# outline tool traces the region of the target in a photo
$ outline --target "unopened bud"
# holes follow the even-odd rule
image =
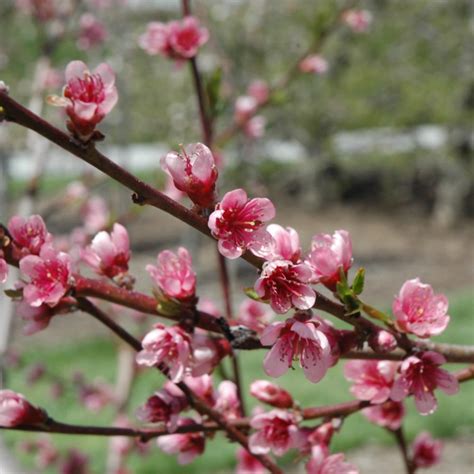
[[[375,352],[384,353],[393,351],[397,346],[397,342],[394,336],[386,330],[381,330],[376,333],[371,335],[368,340],[369,345]]]

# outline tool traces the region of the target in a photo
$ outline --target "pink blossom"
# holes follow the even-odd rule
[[[275,215],[275,208],[272,202],[266,198],[258,198],[248,199],[246,192],[242,189],[236,189],[225,194],[221,202],[216,205],[216,209],[209,217],[208,225],[213,235],[218,241],[218,247],[221,254],[228,258],[233,259],[240,257],[246,249],[257,250],[268,242],[271,237],[263,227],[264,222],[272,219]]]
[[[354,382],[350,390],[357,399],[370,401],[373,403],[384,403],[390,396],[391,391],[398,363],[389,361],[363,360],[354,360],[346,363],[344,369],[344,374],[347,379]]]
[[[258,296],[264,300],[269,300],[272,308],[276,313],[284,314],[292,307],[304,310],[311,308],[314,304],[316,299],[316,293],[309,285],[312,275],[310,267],[305,264],[294,264],[288,260],[274,260],[269,262],[264,263],[260,276],[255,283],[254,288]]]
[[[31,306],[38,307],[44,304],[55,307],[68,290],[72,276],[71,273],[71,261],[69,255],[65,253],[56,251],[53,247],[45,245],[41,249],[39,256],[33,255],[29,255],[21,259],[19,265],[21,273],[29,277],[30,281],[24,288],[23,293],[24,300]]]
[[[248,96],[240,96],[236,99],[234,107],[234,119],[237,124],[242,125],[246,123],[256,112],[258,107],[258,102],[256,98],[250,95]]]
[[[219,385],[216,392],[216,400],[214,408],[221,413],[228,419],[234,419],[238,418],[241,414],[241,410],[240,403],[237,391],[237,387],[234,382],[227,380],[223,380]]]
[[[166,180],[165,187],[162,192],[171,199],[172,199],[176,201],[181,201],[185,196],[186,198],[186,194],[179,190],[175,185],[173,179],[169,173],[166,173]]]
[[[251,329],[260,334],[263,330],[271,321],[274,317],[274,314],[270,310],[266,304],[263,304],[251,299],[246,299],[240,304],[237,318],[237,322]]]
[[[306,463],[306,473],[311,474],[358,474],[359,472],[355,466],[344,461],[344,454],[340,453],[331,455],[328,455],[322,447],[318,445],[312,447],[310,460]]]
[[[305,439],[305,443],[299,451],[304,455],[310,454],[313,446],[317,445],[321,447],[325,455],[329,455],[329,446],[334,433],[340,428],[342,423],[340,419],[334,418],[331,421],[323,423],[316,428],[302,427],[301,431]]]
[[[118,94],[115,85],[115,75],[112,69],[105,63],[100,64],[91,74],[84,62],[76,60],[69,63],[65,71],[66,85],[63,91],[63,97],[49,96],[48,100],[50,104],[67,108],[66,112],[70,119],[68,126],[69,130],[80,139],[86,141],[90,139],[98,123],[102,121],[105,116],[111,112],[118,99]]]
[[[437,407],[437,401],[433,391],[438,388],[448,395],[452,395],[458,392],[459,388],[459,384],[456,378],[446,370],[439,367],[447,361],[442,355],[432,351],[428,351],[422,353],[417,356],[410,356],[403,361],[399,369],[400,375],[393,385],[390,397],[396,401],[400,401],[410,394],[414,394],[416,407],[420,414],[425,415],[433,413]]]
[[[76,180],[68,184],[65,191],[65,199],[72,202],[85,200],[88,195],[88,190],[86,186],[80,181]]]
[[[319,316],[315,316],[313,319],[317,321],[319,324],[318,330],[324,334],[328,340],[330,348],[330,367],[334,366],[338,361],[342,352],[352,349],[351,341],[353,332],[349,331],[339,330],[334,327],[331,321],[325,319]],[[349,348],[344,347],[346,344]]]
[[[196,330],[192,337],[192,356],[193,360],[192,367],[192,375],[195,377],[211,373],[219,364],[223,358],[231,353],[231,347],[228,341],[224,339],[215,339],[200,331]]]
[[[268,260],[289,260],[296,264],[300,260],[301,254],[301,250],[299,236],[297,232],[294,228],[288,227],[284,228],[277,224],[271,224],[266,227],[267,232],[271,235],[272,239],[265,248],[264,247],[257,252],[257,255]]]
[[[386,353],[395,350],[397,346],[397,342],[394,336],[390,332],[383,330],[379,330],[370,336],[369,335],[368,343],[371,348],[376,352],[381,353]]]
[[[139,365],[144,365],[150,367],[164,364],[169,371],[169,377],[172,382],[178,382],[182,380],[191,363],[191,337],[182,329],[178,325],[168,327],[160,323],[156,323],[152,331],[146,334],[142,342],[143,350],[137,354],[136,360]]]
[[[0,255],[0,283],[4,283],[7,281],[8,275],[8,266],[6,261]]]
[[[441,456],[443,445],[441,441],[433,439],[428,432],[422,432],[415,439],[412,446],[413,458],[413,462],[416,468],[427,468],[439,463]]]
[[[171,56],[171,50],[168,39],[169,35],[169,30],[168,25],[160,22],[151,22],[148,23],[146,32],[139,37],[139,46],[151,55],[156,55],[158,54],[166,56]]]
[[[248,95],[252,97],[257,101],[258,105],[262,105],[268,101],[270,94],[269,85],[263,80],[256,80],[252,81],[247,90]]]
[[[273,346],[264,358],[264,369],[267,375],[274,377],[278,377],[284,374],[292,365],[293,360],[299,358],[301,366],[307,379],[314,383],[318,382],[325,374],[331,362],[330,346],[326,337],[318,328],[319,323],[314,320],[300,321],[291,317],[284,322],[276,322],[266,328],[259,339],[263,346]]]
[[[163,451],[168,454],[178,454],[178,463],[182,465],[191,463],[195,458],[203,453],[205,449],[205,437],[202,432],[198,432],[194,433],[176,434],[162,436],[157,439],[157,446]],[[194,425],[198,422],[190,418],[185,418],[178,421],[178,426]]]
[[[291,395],[285,390],[277,385],[266,380],[255,380],[250,386],[250,394],[262,402],[274,406],[274,407],[283,409],[292,407],[294,402]]]
[[[162,160],[162,166],[164,170],[169,172],[177,189],[187,194],[194,203],[204,208],[210,207],[214,204],[215,198],[215,185],[218,175],[218,173],[211,150],[202,143],[195,143],[183,148],[181,153],[175,152],[169,152]]]
[[[363,409],[362,412],[367,419],[373,423],[379,426],[385,427],[391,430],[397,430],[401,426],[405,412],[405,408],[402,402],[397,402],[390,400],[388,400],[382,404]]]
[[[249,437],[249,445],[250,451],[254,454],[266,454],[272,451],[275,455],[280,456],[284,455],[289,449],[301,447],[304,440],[298,428],[298,418],[292,413],[282,410],[275,409],[265,413],[253,416],[250,422],[250,426],[258,431]]]
[[[19,247],[22,255],[24,256],[30,254],[39,255],[42,245],[51,241],[52,237],[48,232],[45,224],[41,216],[37,215],[32,215],[31,217],[25,218],[18,216],[14,216],[9,220],[8,229],[14,241],[15,245]]]
[[[44,411],[30,404],[22,394],[9,390],[0,390],[0,426],[7,427],[14,427],[19,425],[28,424],[32,425],[36,424],[40,424],[46,421],[47,415]]]
[[[194,297],[196,281],[196,276],[192,268],[192,259],[186,248],[180,247],[176,254],[168,250],[161,251],[157,257],[157,266],[147,265],[146,270],[164,294],[168,297],[180,300],[188,300]]]
[[[237,451],[236,455],[238,463],[236,467],[235,474],[265,474],[268,472],[265,467],[261,464],[259,460],[253,456],[244,448],[240,447]]]
[[[422,338],[438,335],[446,328],[449,322],[450,318],[447,314],[448,306],[448,300],[444,294],[435,294],[431,286],[420,282],[419,278],[415,278],[404,283],[393,303],[392,308],[393,312],[397,319],[397,325],[400,330],[414,334]]]
[[[371,12],[367,10],[359,10],[351,9],[344,12],[342,18],[345,24],[352,29],[355,33],[362,33],[368,31],[373,19],[373,16]]]
[[[110,217],[110,213],[104,199],[98,196],[94,196],[89,199],[82,207],[80,211],[83,219],[85,228],[90,234],[94,234],[99,231],[104,229],[107,225]]]
[[[68,312],[68,304],[65,304],[63,309],[59,308],[62,303],[60,303],[53,308],[46,304],[42,304],[37,307],[30,306],[26,301],[22,300],[16,305],[16,314],[22,318],[26,323],[23,329],[23,333],[26,335],[31,335],[44,329],[48,326],[51,320],[55,315]]]
[[[313,73],[318,75],[326,73],[329,68],[328,61],[318,54],[314,54],[306,57],[300,62],[299,67],[301,72],[308,73]]]
[[[92,241],[91,245],[86,248],[82,253],[83,260],[97,273],[112,278],[128,272],[128,264],[130,256],[129,239],[127,231],[121,224],[115,223],[111,233],[104,231],[99,232]]]
[[[266,118],[260,115],[258,115],[253,117],[246,122],[244,126],[244,132],[246,136],[253,139],[257,139],[263,137],[264,133],[265,135]]]
[[[77,43],[78,48],[82,50],[88,50],[95,46],[102,44],[107,39],[107,31],[104,24],[91,13],[84,13],[79,20],[79,36]]]
[[[189,387],[198,397],[202,399],[211,406],[213,406],[215,402],[215,396],[212,383],[212,378],[208,374],[204,374],[204,375],[196,377],[188,376],[185,377],[184,381]]]
[[[222,311],[218,308],[214,301],[208,298],[202,298],[200,297],[197,305],[197,309],[202,312],[204,312],[211,315],[215,317],[219,317],[222,315]]]
[[[336,289],[336,284],[340,278],[339,272],[341,267],[346,272],[351,268],[353,260],[352,257],[352,244],[350,236],[348,232],[344,230],[336,230],[332,236],[328,234],[318,234],[314,236],[312,240],[311,251],[307,258],[306,262],[312,269],[314,273],[314,281],[323,284],[333,291]]]

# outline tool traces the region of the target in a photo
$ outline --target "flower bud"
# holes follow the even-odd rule
[[[277,385],[265,380],[255,380],[250,387],[250,394],[262,402],[271,405],[275,407],[284,409],[293,407],[293,402],[292,396],[288,392]]]
[[[47,419],[47,413],[41,409],[30,404],[23,395],[10,390],[0,390],[0,426],[7,427],[13,427],[27,424],[32,425],[44,423]]]

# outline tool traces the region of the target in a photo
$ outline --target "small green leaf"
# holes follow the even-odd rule
[[[220,87],[222,79],[222,69],[218,67],[207,77],[205,85],[207,95],[209,103],[209,110],[212,118],[215,118],[220,112],[223,108],[220,98]]]
[[[23,295],[23,289],[7,289],[3,291],[7,296],[13,299],[17,298],[21,298]]]
[[[355,295],[359,295],[363,292],[365,279],[365,270],[364,268],[360,268],[357,272],[354,278],[352,285],[352,291],[353,291]]]
[[[245,288],[244,289],[244,293],[250,298],[256,301],[260,302],[264,302],[258,295],[254,289],[255,288],[249,287]]]

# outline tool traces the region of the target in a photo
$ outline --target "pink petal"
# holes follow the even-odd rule
[[[231,259],[235,259],[240,257],[243,253],[242,248],[236,246],[235,242],[231,240],[218,240],[218,249],[221,254],[227,258]]]
[[[420,391],[415,394],[415,404],[418,411],[421,415],[427,415],[432,413],[436,410],[437,406],[437,401],[435,397],[432,392],[426,391]]]
[[[242,189],[236,189],[225,194],[220,204],[220,209],[228,209],[237,208],[241,207],[245,205],[247,201],[247,193]]]
[[[88,68],[85,63],[79,60],[74,60],[69,63],[66,68],[65,73],[65,79],[68,83],[71,79],[78,78],[84,78],[84,73],[89,72]]]
[[[104,86],[106,89],[110,88],[114,86],[115,80],[115,74],[113,70],[109,65],[105,63],[102,63],[98,65],[94,71],[94,74],[98,74],[101,78]]]
[[[75,115],[82,120],[86,121],[90,121],[94,116],[98,107],[95,102],[90,102],[88,103],[80,101],[75,101],[73,108],[74,115]]]
[[[293,352],[291,347],[288,346],[288,341],[284,339],[279,339],[266,355],[263,364],[264,370],[266,374],[272,377],[279,377],[288,371],[288,370],[291,365]]]

